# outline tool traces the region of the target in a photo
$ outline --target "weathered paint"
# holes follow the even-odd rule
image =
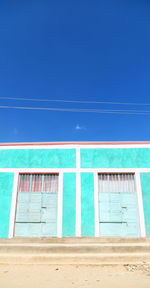
[[[101,149],[95,148],[97,149],[81,149],[81,168],[150,168],[150,149],[148,148],[132,148],[126,149],[122,148],[110,149]]]
[[[0,238],[8,238],[9,226],[10,216],[10,212],[12,196],[13,186],[14,174],[12,173],[0,173]]]
[[[146,236],[149,237],[150,237],[150,173],[142,173],[140,174],[142,190],[143,200],[144,215],[145,221]]]
[[[9,149],[0,150],[0,168],[75,168],[76,166],[76,150],[74,149]]]
[[[57,198],[58,194],[57,192],[53,193],[47,192],[19,192],[18,194],[17,207],[16,219],[15,230],[15,236],[36,237],[52,237],[57,236]]]
[[[74,173],[64,173],[63,176],[63,210],[62,229],[62,236],[65,237],[73,237],[75,236],[76,226],[76,174]]]
[[[100,226],[99,228],[100,232],[100,236],[107,236],[130,237],[140,237],[139,226],[138,210],[137,203],[137,197],[136,192],[123,192],[119,193],[117,192],[113,193],[109,192],[109,193],[106,192],[102,193],[100,191],[99,196],[99,218]]]
[[[0,149],[0,168],[34,168],[62,168],[76,168],[76,149],[72,148],[66,149],[61,149],[62,147],[54,149],[47,148],[45,149],[40,148],[36,149],[22,149]],[[90,148],[86,149],[81,148],[81,168],[88,168],[146,168],[150,168],[150,148],[117,148],[113,148]],[[76,205],[78,205],[76,202],[76,173],[65,173],[62,170],[63,176],[63,195],[62,204],[63,208],[62,229],[62,236],[76,236]],[[81,173],[81,232],[81,236],[94,236],[95,234],[94,199],[94,177],[93,173],[89,173],[90,169],[89,169],[87,173]],[[1,173],[0,178],[0,211],[2,211],[0,215],[0,237],[8,237],[8,232],[13,184],[13,173]],[[149,210],[150,204],[150,173],[141,173],[141,179],[143,195],[144,212],[147,236],[150,236],[150,214]],[[40,223],[40,229],[37,228],[38,223],[33,223],[29,228],[35,236],[35,231],[39,230],[36,235],[41,237],[41,232],[46,233],[51,230],[54,236],[56,233],[56,227],[48,226],[50,224]],[[110,235],[118,235],[118,230],[123,231],[127,231],[124,223],[118,229],[118,223],[113,223],[115,224],[105,228],[110,231]],[[132,212],[129,216],[124,212],[124,217],[133,217]],[[130,225],[131,231],[136,228],[134,226]],[[76,172],[80,173],[78,165],[77,166]],[[77,157],[78,163],[80,162],[80,157]],[[27,233],[24,227],[25,235]],[[45,217],[44,213],[41,217]],[[101,232],[102,225],[100,229]],[[0,170],[4,171],[5,169]]]
[[[57,236],[57,209],[58,187],[58,175],[48,174],[24,174],[26,175],[21,174],[19,177],[18,193],[17,202],[17,206],[15,230],[15,236],[24,236],[28,237],[35,236],[45,237],[52,236]]]
[[[95,236],[95,221],[94,202],[94,174],[92,173],[81,173],[81,236],[85,236],[86,237],[91,236]]]

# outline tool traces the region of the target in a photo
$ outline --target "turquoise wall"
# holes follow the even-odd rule
[[[65,237],[74,237],[76,234],[76,173],[64,173],[63,176],[63,210],[62,229],[62,236]]]
[[[95,222],[94,203],[94,174],[92,173],[81,173],[81,236],[95,236]]]
[[[10,213],[12,196],[13,186],[14,174],[12,173],[0,173],[0,238],[8,238],[9,229]]]
[[[74,149],[16,149],[10,150],[4,149],[6,150],[0,150],[0,168],[75,168],[76,166],[76,150]]]
[[[11,149],[2,149],[0,152],[0,168],[76,168],[76,149]],[[121,148],[115,149],[81,149],[81,167],[84,168],[150,168],[150,148],[131,148],[125,149]]]
[[[124,148],[112,149],[101,149],[95,148],[97,149],[81,149],[81,168],[150,168],[150,149],[148,148],[132,148],[126,149],[128,148],[122,149]]]
[[[0,168],[76,168],[76,149],[8,149],[0,150]],[[96,149],[90,148],[92,149],[81,149],[81,168],[150,168],[150,148],[134,148]],[[76,173],[63,173],[63,205],[62,232],[62,237],[74,237],[76,234]],[[95,224],[94,201],[94,174],[89,172],[85,173],[81,173],[81,236],[95,236]],[[0,238],[8,238],[10,212],[14,177],[13,173],[0,173]],[[142,187],[144,212],[146,231],[146,235],[150,238],[150,173],[141,173],[141,183]]]
[[[142,173],[140,174],[141,180],[142,189],[143,199],[144,215],[145,220],[146,236],[149,237],[150,237],[150,173]]]

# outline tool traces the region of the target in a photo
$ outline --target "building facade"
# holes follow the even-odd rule
[[[40,143],[0,144],[0,238],[25,237],[98,237],[102,236],[133,237],[150,237],[150,142],[107,142],[71,143]]]

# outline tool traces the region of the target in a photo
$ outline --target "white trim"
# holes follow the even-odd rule
[[[15,172],[14,177],[13,190],[12,195],[11,208],[10,217],[9,230],[9,234],[8,238],[12,238],[14,235],[13,236],[14,231],[15,221],[15,216],[17,201],[17,191],[18,181],[19,173],[17,172]],[[62,209],[63,191],[63,172],[59,173],[59,181],[58,196],[58,200],[57,221],[57,237],[62,237]]]
[[[54,145],[56,144],[48,145],[25,145],[9,146],[0,146],[0,150],[18,150],[31,149],[35,150],[40,149],[44,150],[45,149],[74,149],[78,148],[87,149],[91,148],[92,149],[114,149],[123,148],[127,149],[132,148],[150,148],[150,144],[112,144],[91,144],[92,145],[88,144],[84,143],[86,144],[68,144]]]
[[[84,144],[86,145],[81,144],[80,147],[80,148],[85,149],[90,149],[88,148],[97,149],[95,148],[100,149],[113,149],[124,148],[122,149],[126,148],[124,149],[128,148],[126,149],[133,148],[131,149],[138,148],[150,148],[150,144],[117,144],[111,145],[113,144],[102,145],[104,144],[100,145],[88,145]]]
[[[114,172],[117,173],[131,173],[140,172],[138,173],[146,172],[150,172],[150,168],[81,168],[80,171],[83,172],[91,172],[95,173],[93,172],[102,173],[110,173],[108,172],[112,173]]]
[[[80,237],[81,235],[81,186],[80,169],[80,150],[79,146],[76,150],[76,237]]]
[[[59,173],[59,182],[58,195],[57,214],[57,237],[61,238],[62,236],[62,216],[63,206],[62,208],[63,202],[63,173]]]
[[[94,208],[95,212],[95,237],[99,237],[100,236],[99,233],[99,213],[98,198],[98,175],[95,171],[94,176],[94,206],[95,210]]]
[[[127,172],[130,173],[135,173],[136,192],[137,193],[138,209],[139,224],[140,232],[140,237],[146,237],[145,226],[144,214],[143,205],[142,193],[140,177],[140,172],[135,169],[116,169],[116,167],[114,171],[114,169],[108,169],[105,171],[104,171],[105,169],[96,169],[95,173],[94,174],[94,186],[95,204],[95,236],[102,236],[100,235],[99,220],[99,207],[97,207],[98,205],[98,173],[105,173],[103,172],[112,173],[112,172],[119,173]],[[97,204],[96,202],[97,200]]]
[[[15,219],[16,206],[17,198],[17,192],[18,178],[18,174],[19,176],[18,172],[15,172],[14,176],[13,189],[12,195],[11,208],[10,216],[9,229],[9,233],[8,238],[12,238],[13,236],[14,231]]]
[[[141,186],[140,175],[137,171],[135,174],[136,188],[138,203],[139,220],[140,228],[140,236],[142,237],[146,237],[145,226],[144,213],[143,206],[142,191]]]
[[[81,171],[79,172],[88,173],[90,172],[95,173],[114,173],[112,172],[119,173],[136,173],[134,172],[143,173],[150,172],[150,168],[0,168],[0,173],[4,173],[2,172],[9,173],[62,173],[68,172],[66,173],[75,173]]]
[[[75,145],[69,145],[63,144],[65,145],[39,145],[33,146],[35,145],[30,145],[14,146],[0,146],[0,150],[29,150],[27,149],[31,150],[29,149],[38,150],[40,149],[45,150],[51,150],[55,149],[59,150],[60,149],[77,149],[75,148],[79,146]]]

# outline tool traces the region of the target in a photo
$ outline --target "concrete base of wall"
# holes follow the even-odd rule
[[[107,265],[120,264],[135,264],[150,263],[150,238],[133,239],[121,238],[64,238],[60,239],[56,238],[47,238],[43,239],[35,238],[15,238],[11,239],[0,239],[0,264],[10,264],[8,263],[20,264],[30,263],[37,264],[70,264],[99,265],[103,264]]]

